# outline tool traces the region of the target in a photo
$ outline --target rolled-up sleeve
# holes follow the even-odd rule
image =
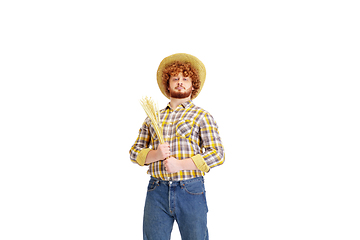
[[[197,155],[192,158],[200,170],[208,172],[212,168],[220,165],[224,163],[225,159],[225,154],[218,129],[218,127],[213,117],[208,113],[204,117],[200,123],[200,130],[201,148],[204,149],[202,153]],[[207,168],[203,163],[201,162],[206,162]],[[203,161],[200,160],[203,159]],[[199,167],[200,165],[201,169]]]
[[[130,156],[130,160],[134,163],[135,163],[141,166],[144,166],[147,155],[150,150],[149,145],[151,137],[149,130],[149,127],[146,120],[145,120],[140,130],[137,138],[135,142],[131,148],[129,152]]]

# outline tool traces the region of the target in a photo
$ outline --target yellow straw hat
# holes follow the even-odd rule
[[[168,93],[166,87],[163,83],[162,78],[162,76],[164,69],[174,62],[177,61],[185,63],[190,63],[192,67],[194,67],[198,72],[199,79],[200,83],[200,87],[198,90],[196,95],[192,95],[191,99],[195,99],[199,94],[202,88],[205,81],[206,73],[205,67],[203,63],[197,58],[196,57],[189,54],[183,53],[178,53],[169,56],[163,59],[160,64],[157,71],[157,79],[158,85],[162,93],[168,98],[169,98]]]

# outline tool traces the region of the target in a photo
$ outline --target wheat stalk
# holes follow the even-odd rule
[[[160,115],[158,107],[151,98],[145,97],[140,100],[141,107],[142,106],[150,120],[158,138],[159,138],[160,144],[164,144],[165,142],[163,137],[163,133],[161,124],[160,119]]]

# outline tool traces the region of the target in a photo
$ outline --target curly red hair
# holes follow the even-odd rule
[[[199,90],[201,84],[199,78],[198,71],[193,67],[192,67],[190,63],[187,63],[176,61],[166,67],[163,71],[162,76],[162,80],[168,95],[169,97],[169,89],[168,91],[169,84],[169,80],[171,76],[177,76],[181,71],[185,78],[186,77],[190,77],[192,81],[192,85],[194,89],[193,91],[192,89],[192,96],[195,96]]]

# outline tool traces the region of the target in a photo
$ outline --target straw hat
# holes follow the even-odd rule
[[[178,53],[169,56],[163,59],[160,64],[157,71],[157,79],[158,85],[162,93],[168,98],[169,98],[166,87],[163,83],[162,79],[162,75],[165,68],[175,61],[177,61],[185,63],[190,63],[192,67],[194,67],[198,72],[200,83],[200,87],[196,95],[192,95],[192,99],[195,99],[199,94],[202,88],[205,81],[206,73],[205,67],[203,63],[197,58],[196,57],[189,54],[183,53]]]

